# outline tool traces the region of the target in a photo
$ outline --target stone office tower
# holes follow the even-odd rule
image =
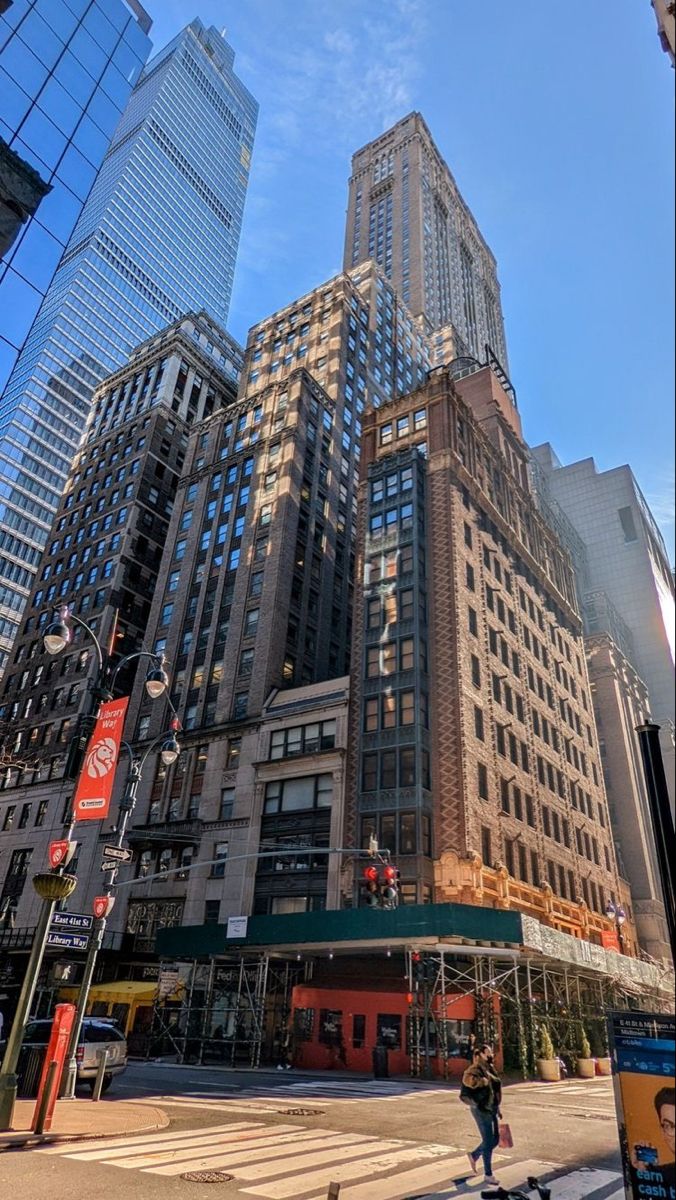
[[[102,645],[109,644],[113,634],[116,660],[143,647],[160,651],[165,647],[161,633],[153,646],[144,639],[178,483],[183,470],[191,426],[235,399],[243,350],[206,313],[190,314],[138,347],[124,368],[110,377],[95,394],[89,430],[64,489],[0,693],[0,742],[12,766],[0,771],[0,928],[9,922],[28,929],[39,904],[31,888],[25,888],[29,868],[44,864],[48,840],[59,835],[67,819],[74,784],[64,778],[65,759],[78,715],[88,709],[88,689],[98,672],[92,641],[76,626],[71,647],[57,658],[45,653],[42,634],[55,609],[66,603],[93,629]],[[91,833],[85,821],[78,829],[80,881],[97,880],[96,841],[98,827]],[[119,694],[131,687],[137,662],[127,676],[118,676]],[[161,703],[160,721],[167,722],[166,704]]]
[[[375,260],[426,333],[436,333],[434,344],[440,360],[468,354],[484,362],[487,343],[505,369],[509,367],[495,259],[419,113],[411,113],[382,135],[355,153],[352,160],[343,268],[349,269],[368,259]],[[442,331],[451,329],[454,352],[448,356]]]
[[[550,921],[558,929],[599,942],[613,934],[604,910],[610,898],[628,905],[628,890],[618,874],[604,788],[571,561],[532,504],[526,453],[512,389],[489,365],[454,378],[454,366],[437,368],[423,387],[365,415],[361,471],[351,692],[351,761],[347,789],[347,837],[365,848],[372,834],[395,855],[402,874],[402,897],[407,902],[457,901],[519,910]]]

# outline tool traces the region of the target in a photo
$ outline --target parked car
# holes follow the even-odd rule
[[[85,1083],[93,1089],[98,1068],[100,1052],[109,1051],[103,1082],[103,1092],[109,1088],[114,1077],[122,1073],[127,1067],[127,1043],[125,1038],[112,1020],[94,1017],[84,1017],[77,1052],[77,1083]],[[21,1090],[30,1094],[36,1090],[44,1054],[39,1054],[48,1045],[52,1024],[50,1019],[30,1020],[26,1027],[18,1067],[18,1072]]]

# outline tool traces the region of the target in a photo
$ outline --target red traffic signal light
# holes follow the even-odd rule
[[[387,909],[392,909],[397,907],[399,899],[399,880],[400,874],[398,869],[389,864],[384,866],[382,871],[380,889],[382,906]]]
[[[365,900],[368,907],[375,907],[379,905],[379,896],[378,892],[379,886],[379,875],[378,868],[374,865],[365,868],[363,872]]]

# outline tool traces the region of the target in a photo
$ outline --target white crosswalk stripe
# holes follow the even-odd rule
[[[84,1144],[57,1144],[40,1148],[37,1152],[60,1156],[78,1162],[100,1164],[170,1177],[197,1170],[222,1170],[233,1176],[247,1194],[273,1200],[293,1200],[314,1194],[335,1181],[348,1184],[370,1179],[375,1187],[374,1200],[406,1194],[414,1177],[419,1187],[432,1186],[467,1174],[467,1157],[457,1147],[329,1130],[243,1121],[229,1125],[91,1141]]]
[[[540,1082],[526,1083],[514,1085],[515,1093],[537,1092],[542,1095],[561,1094],[584,1094],[598,1097],[605,1094],[612,1097],[612,1086],[610,1081],[605,1082],[597,1081],[582,1082],[564,1081],[566,1082],[548,1084]]]
[[[58,1143],[40,1147],[35,1153],[61,1156],[77,1163],[94,1163],[171,1178],[198,1170],[221,1170],[233,1176],[243,1195],[268,1200],[325,1200],[330,1183],[341,1183],[340,1200],[443,1200],[481,1192],[481,1178],[468,1177],[467,1154],[455,1146],[288,1125],[243,1121],[225,1125],[74,1143]],[[534,1160],[509,1161],[508,1156],[498,1153],[494,1166],[503,1186],[518,1186],[530,1175],[555,1176],[552,1186],[552,1200],[593,1200],[598,1192],[622,1181],[617,1173],[599,1170],[566,1171],[558,1164]],[[611,1200],[624,1200],[621,1188]]]

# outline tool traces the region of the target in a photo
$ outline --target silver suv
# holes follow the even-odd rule
[[[123,1072],[127,1065],[127,1044],[126,1039],[113,1022],[104,1018],[84,1017],[77,1052],[77,1083],[84,1082],[93,1087],[98,1069],[100,1053],[107,1050],[108,1054],[103,1083],[103,1092],[109,1088],[113,1077]],[[52,1023],[51,1019],[29,1021],[25,1031],[18,1074],[22,1074],[22,1063],[27,1064],[30,1052],[48,1046]]]

